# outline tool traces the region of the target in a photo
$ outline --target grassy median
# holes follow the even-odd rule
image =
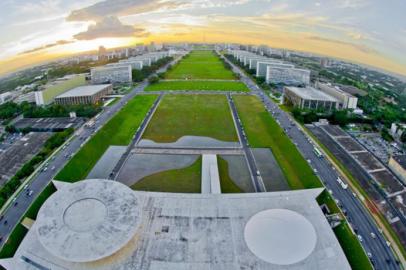
[[[283,130],[265,109],[263,104],[256,96],[235,96],[234,98],[237,109],[245,130],[247,134],[250,145],[255,148],[271,148],[273,153],[289,184],[292,189],[314,188],[322,186],[319,180],[303,157]]]
[[[145,131],[143,138],[152,140],[159,143],[175,142],[180,138],[187,135],[192,136],[202,136],[209,137],[223,141],[227,141],[236,142],[238,139],[226,96],[222,95],[166,95],[162,100],[154,115]]]
[[[127,145],[130,143],[133,136],[143,120],[147,112],[151,107],[157,96],[155,95],[138,95],[130,101],[82,147],[79,151],[57,175],[55,179],[63,181],[72,182],[85,179],[94,166],[110,145]]]
[[[237,81],[197,81],[186,80],[182,81],[161,81],[158,83],[149,85],[144,91],[167,91],[169,90],[178,91],[227,91],[244,92],[248,92],[249,90],[245,84],[241,82]]]
[[[193,51],[186,56],[177,64],[172,68],[166,72],[165,77],[167,79],[221,79],[230,80],[236,78],[235,74],[230,70],[225,67],[223,63],[217,55],[212,51]]]

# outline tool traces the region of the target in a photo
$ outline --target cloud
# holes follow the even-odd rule
[[[67,18],[68,21],[87,21],[92,20],[97,21],[106,16],[117,16],[136,15],[149,12],[187,10],[198,8],[202,9],[217,8],[221,8],[238,5],[242,5],[252,0],[221,0],[223,1],[215,0],[104,0],[93,5],[80,9],[72,11]]]
[[[306,39],[319,41],[324,42],[326,42],[334,44],[339,44],[349,46],[354,48],[362,52],[369,54],[379,54],[379,52],[367,46],[361,44],[357,44],[349,42],[333,39],[317,36],[310,36]]]
[[[48,44],[38,47],[26,51],[19,53],[21,54],[19,55],[32,53],[40,51],[54,47],[58,46],[63,45],[69,44],[75,42],[74,40],[60,40],[53,43]]]
[[[95,4],[82,9],[72,11],[67,18],[68,21],[79,21],[100,20],[106,16],[113,16],[134,14],[155,11],[161,8],[173,8],[179,5],[179,3],[175,1],[149,0],[105,0]]]
[[[130,36],[144,37],[148,35],[148,33],[144,29],[122,24],[118,18],[113,16],[109,16],[94,24],[90,25],[86,31],[78,33],[73,37],[78,40],[90,40],[100,38],[123,37],[132,37]]]

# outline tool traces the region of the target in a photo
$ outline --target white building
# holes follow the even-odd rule
[[[327,94],[312,87],[298,88],[300,87],[292,87],[284,87],[284,91],[283,100],[284,104],[288,104],[290,103],[297,107],[301,109],[323,109],[330,110],[337,109],[339,101],[335,98]]]
[[[333,96],[339,100],[340,101],[339,105],[339,109],[356,109],[357,105],[358,98],[342,90],[338,85],[326,84],[318,82],[316,82],[316,88],[317,88],[326,93]]]
[[[92,84],[114,83],[127,83],[132,82],[132,70],[131,65],[117,66],[109,66],[107,65],[105,66],[93,68],[91,70],[91,80]]]
[[[257,63],[256,72],[256,76],[259,77],[266,77],[267,75],[267,70],[268,66],[277,67],[292,68],[295,66],[292,64],[286,64],[279,61],[268,60],[266,61],[258,61]]]
[[[268,65],[266,73],[266,82],[269,83],[289,85],[310,85],[310,70],[294,68],[289,66],[275,65]]]
[[[6,93],[1,93],[0,96],[0,104],[2,104],[12,99],[13,96],[11,92],[4,92]]]

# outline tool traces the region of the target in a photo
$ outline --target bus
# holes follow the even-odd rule
[[[338,177],[337,180],[337,181],[341,186],[345,191],[348,187],[348,183],[347,185],[342,179]]]
[[[316,156],[320,158],[323,157],[322,153],[321,152],[318,148],[314,147],[313,153],[314,152]]]

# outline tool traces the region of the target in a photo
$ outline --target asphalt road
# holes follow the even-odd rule
[[[0,224],[0,235],[2,239],[0,243],[0,248],[2,248],[10,234],[21,219],[29,207],[35,199],[53,179],[56,174],[62,169],[69,160],[70,156],[77,152],[85,141],[88,138],[110,120],[114,114],[118,112],[123,106],[136,95],[143,91],[148,84],[147,79],[136,86],[131,92],[126,95],[118,102],[110,106],[104,107],[102,111],[97,118],[93,127],[83,127],[76,131],[74,136],[69,144],[63,149],[54,155],[54,157],[50,160],[46,171],[39,172],[30,182],[26,190],[17,195],[15,201],[3,212]],[[168,64],[160,69],[155,73],[164,72],[170,64],[176,63],[179,59],[177,59]],[[31,196],[26,195],[28,190],[32,190]]]
[[[127,147],[126,151],[122,156],[118,162],[110,175],[109,179],[114,180],[116,179],[120,170],[129,156],[132,150],[141,138],[144,130],[148,124],[153,115],[154,112],[163,96],[163,94],[160,94],[158,98],[155,101],[150,109],[147,113],[146,117],[143,120],[140,126],[137,130],[131,142]]]
[[[253,182],[254,188],[256,192],[266,192],[261,176],[257,172],[259,171],[256,165],[255,160],[253,154],[251,150],[243,128],[236,108],[233,100],[230,94],[228,94],[227,97],[236,126],[238,134],[240,138],[240,143],[241,141],[243,151],[244,151],[248,166],[251,173],[251,177]]]
[[[317,170],[317,174],[326,187],[333,192],[333,197],[339,201],[340,207],[346,211],[348,220],[357,233],[362,239],[361,243],[367,253],[371,253],[372,257],[372,261],[375,269],[401,269],[396,260],[391,248],[386,245],[386,240],[380,232],[372,217],[367,210],[349,188],[344,190],[338,182],[336,181],[339,175],[331,164],[324,158],[317,157],[313,151],[314,147],[306,136],[292,121],[291,116],[282,110],[247,76],[239,68],[229,61],[234,71],[240,75],[242,81],[246,83],[253,93],[257,95],[263,102],[267,109],[278,122],[295,144],[304,157],[308,160],[312,168]],[[376,237],[371,237],[372,232]]]

